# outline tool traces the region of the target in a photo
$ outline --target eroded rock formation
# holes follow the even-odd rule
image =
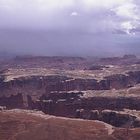
[[[134,115],[129,114],[122,111],[121,112],[110,110],[101,110],[103,111],[95,110],[89,110],[80,109],[76,110],[76,118],[86,119],[91,120],[97,120],[102,121],[109,124],[114,126],[117,127],[131,128],[140,127],[140,121],[139,117],[138,117]]]
[[[24,108],[24,103],[22,94],[18,94],[16,95],[12,95],[8,97],[2,96],[4,97],[0,97],[0,106],[4,106],[8,109],[19,108]]]
[[[100,139],[107,140],[133,140],[134,135],[138,138],[140,134],[135,133],[135,130],[139,130],[140,124],[140,101],[140,94],[139,96],[140,88],[140,65],[135,62],[140,61],[134,56],[128,55],[121,58],[108,58],[95,61],[87,61],[86,59],[78,58],[67,58],[67,59],[56,57],[52,58],[48,57],[38,57],[16,58],[11,64],[12,68],[5,70],[2,66],[0,73],[0,135],[0,139],[14,140],[18,139],[19,140],[23,138],[30,139],[41,140],[45,139],[50,140],[60,139],[75,140],[81,139],[96,140]],[[23,110],[3,111],[4,108],[11,109],[15,108],[37,110],[44,112],[46,115]],[[127,112],[124,111],[125,109],[136,110],[135,113]],[[54,116],[66,117],[68,118],[56,118]],[[7,128],[6,135],[4,132],[4,128]],[[6,116],[11,116],[11,121],[10,119]],[[97,121],[88,121],[90,120],[99,120]],[[102,124],[100,128],[98,124]],[[36,63],[40,65],[35,66]],[[109,126],[105,123],[111,124]],[[77,118],[75,119],[69,119],[71,118]],[[86,119],[84,120],[78,120],[80,119]],[[36,134],[40,134],[37,137]]]
[[[2,80],[0,86],[1,97],[0,98],[0,104],[9,108],[24,108],[37,109],[41,110],[46,113],[49,113],[54,115],[67,116],[74,116],[75,110],[80,108],[87,109],[101,109],[99,110],[107,109],[111,109],[120,110],[125,108],[132,109],[136,109],[140,110],[140,98],[136,97],[99,97],[92,97],[88,98],[82,97],[84,93],[79,91],[98,90],[106,90],[115,89],[121,89],[131,87],[135,85],[140,83],[140,74],[139,70],[134,72],[129,72],[125,75],[119,74],[106,77],[102,80],[98,81],[95,79],[85,79],[75,78],[75,79],[70,77],[53,75],[54,76],[34,76],[17,78],[9,81]]]
[[[140,135],[140,130],[139,128],[135,129],[125,128],[126,129],[121,128],[121,129],[113,127],[112,126],[102,122],[96,121],[92,121],[76,119],[63,118],[46,115],[42,114],[43,113],[33,111],[17,110],[10,110],[12,111],[8,111],[0,112],[0,139],[3,140],[24,140],[26,139],[43,140],[86,140],[84,139],[91,140],[127,140],[138,140],[138,139]]]

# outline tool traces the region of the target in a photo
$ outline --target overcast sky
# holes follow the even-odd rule
[[[6,51],[14,53],[32,54],[41,55],[89,55],[87,56],[96,55],[115,55],[127,53],[135,53],[139,54],[140,50],[140,0],[0,0],[0,51]]]

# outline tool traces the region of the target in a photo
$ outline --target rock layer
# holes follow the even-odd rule
[[[140,130],[139,128],[135,129],[125,129],[121,128],[121,129],[113,127],[112,126],[102,122],[96,121],[92,121],[76,119],[63,118],[46,115],[43,114],[39,112],[20,110],[12,110],[10,111],[6,111],[0,112],[0,139],[3,140],[24,140],[28,139],[41,140],[67,140],[118,140],[138,140],[140,136]]]

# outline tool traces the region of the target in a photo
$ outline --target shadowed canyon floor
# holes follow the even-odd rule
[[[33,57],[29,56],[21,57],[17,57],[13,59],[0,61],[0,107],[0,139],[5,140],[23,140],[27,139],[42,140],[87,140],[127,140],[137,140],[140,136],[140,59],[133,55],[125,55],[124,57],[104,58],[92,58],[70,57]],[[37,110],[39,111],[32,111]]]

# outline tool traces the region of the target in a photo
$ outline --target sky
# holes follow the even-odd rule
[[[48,55],[74,55],[72,56],[81,55],[85,56],[112,55],[118,55],[131,53],[140,54],[140,1],[138,0],[0,0],[0,52],[8,52],[20,54]]]

